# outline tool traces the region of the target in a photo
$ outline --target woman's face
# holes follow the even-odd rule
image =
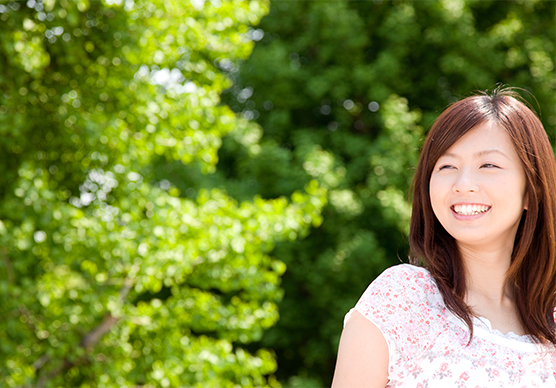
[[[495,123],[485,122],[471,130],[449,148],[437,161],[430,179],[430,198],[434,214],[445,229],[457,242],[460,248],[465,247],[482,250],[499,248],[512,250],[516,233],[523,210],[527,206],[525,191],[525,174],[520,160],[509,136],[504,129]]]

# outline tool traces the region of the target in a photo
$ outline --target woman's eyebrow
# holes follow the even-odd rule
[[[484,150],[476,152],[473,156],[475,157],[479,157],[487,155],[493,153],[497,153],[503,156],[508,159],[509,159],[507,155],[505,153],[498,149],[486,149],[488,150]],[[451,152],[448,152],[444,154],[440,157],[446,157],[459,158],[460,156],[456,154]]]
[[[509,159],[507,155],[505,153],[498,149],[490,149],[486,150],[480,151],[474,154],[475,157],[478,157],[487,155],[493,153],[497,153],[503,156],[507,159]]]

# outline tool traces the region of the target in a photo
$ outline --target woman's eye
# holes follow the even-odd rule
[[[498,166],[494,164],[490,163],[486,163],[484,164],[480,167],[489,168],[498,168]]]
[[[440,166],[439,170],[450,169],[455,168],[454,166],[450,165],[443,165],[441,166]]]

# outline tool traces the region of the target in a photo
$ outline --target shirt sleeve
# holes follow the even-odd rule
[[[389,268],[371,283],[353,309],[356,310],[378,327],[384,336],[389,350],[389,371],[390,375],[411,362],[407,362],[417,357],[428,344],[428,339],[431,335],[430,328],[433,313],[428,296],[435,293],[435,289],[431,285],[430,275],[426,270],[412,265],[403,264]]]

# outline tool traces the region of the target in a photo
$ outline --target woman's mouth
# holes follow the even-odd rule
[[[468,216],[475,215],[487,212],[489,209],[490,211],[491,206],[478,204],[458,204],[451,207],[454,212],[459,215]]]

